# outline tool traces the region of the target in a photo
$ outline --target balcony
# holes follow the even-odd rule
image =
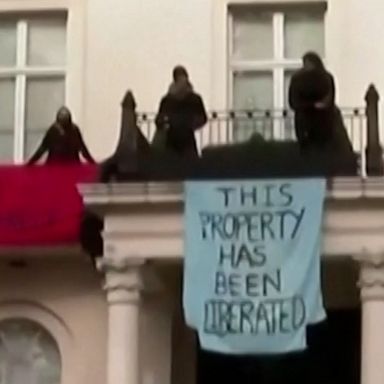
[[[148,317],[145,330],[136,345],[143,349],[149,344],[156,352],[156,358],[148,370],[154,370],[160,381],[165,383],[178,382],[196,383],[197,367],[194,359],[198,350],[192,334],[186,330],[182,314],[182,300],[178,293],[182,290],[184,247],[184,199],[182,183],[174,181],[161,183],[120,183],[85,185],[80,189],[88,208],[104,219],[102,258],[97,259],[99,267],[105,274],[111,311],[114,307],[114,300],[122,302],[128,293],[136,292],[143,293],[138,311],[146,311],[151,302],[164,303],[160,313],[158,306]],[[364,285],[363,294],[376,294],[378,285],[382,283],[380,272],[383,264],[384,239],[382,235],[384,211],[384,180],[380,178],[335,178],[328,188],[323,227],[323,290],[327,308],[332,314],[340,310],[354,308],[358,319],[360,306],[358,288],[357,261],[361,261],[361,273]],[[348,344],[336,349],[347,356],[345,364],[334,357],[334,361],[342,365],[343,379],[334,382],[347,383],[357,383],[360,368],[358,361],[360,355],[359,336],[360,330],[359,325],[352,325],[349,312],[334,334],[326,334],[327,339],[348,340]],[[376,330],[381,329],[381,317],[377,317],[376,312],[371,316],[377,319],[373,332],[368,319],[363,332],[365,344],[372,343]],[[119,321],[120,313],[110,320],[110,331],[117,339],[120,331],[113,323]],[[378,348],[374,345],[363,350],[365,360],[370,360]],[[164,335],[168,336],[172,329],[178,329],[171,348],[164,339]],[[330,359],[318,363],[322,370],[325,365],[337,364]],[[169,314],[173,312],[175,307],[179,317],[169,320]],[[169,375],[171,365],[178,367],[170,380]],[[278,368],[287,373],[291,367],[280,364]],[[299,372],[303,372],[301,360],[297,356]],[[146,363],[149,359],[140,354],[140,361]],[[162,369],[156,368],[160,358]],[[132,327],[132,322],[127,322],[127,327]],[[132,345],[128,340],[127,349]],[[306,382],[297,378],[298,383]],[[137,332],[137,327],[129,334]],[[352,377],[349,382],[344,377]],[[169,302],[174,303],[170,310]],[[111,355],[118,352],[110,350]],[[132,312],[132,303],[128,307]],[[313,379],[314,383],[322,382]]]
[[[214,177],[236,177],[236,172],[222,172],[224,166],[237,169],[239,176],[252,176],[252,172],[260,172],[264,166],[264,174],[273,176],[275,172],[270,167],[279,163],[283,168],[291,162],[291,168],[300,174],[300,170],[304,165],[295,141],[294,122],[293,112],[289,110],[237,110],[235,111],[210,111],[207,125],[196,133],[197,144],[201,154],[201,158],[198,164],[182,164],[181,160],[169,159],[168,164],[159,173],[157,165],[165,160],[158,157],[144,173],[143,179],[156,180],[163,173],[162,181],[169,179],[179,178],[198,177],[191,169],[204,169],[205,178]],[[304,162],[307,172],[312,166],[313,174],[321,172],[319,166],[321,162],[323,171],[328,177],[341,176],[360,176],[364,178],[368,176],[381,175],[383,158],[379,138],[378,94],[374,86],[370,86],[365,97],[366,107],[341,108],[340,112],[344,128],[337,130],[332,147],[320,156],[306,158]],[[152,141],[156,130],[154,113],[138,113],[137,117],[139,129],[148,142]],[[149,161],[141,160],[141,167],[147,167]],[[123,121],[121,126],[128,130],[128,125]],[[238,161],[241,157],[244,161]],[[345,160],[346,164],[340,164]]]
[[[375,300],[382,294],[384,277],[384,238],[382,234],[384,223],[384,180],[382,176],[382,155],[379,140],[377,94],[372,87],[367,95],[367,108],[342,109],[343,121],[353,149],[342,154],[333,149],[326,153],[300,154],[297,145],[292,139],[292,114],[288,111],[244,111],[210,112],[209,124],[197,135],[202,157],[191,163],[176,158],[153,153],[150,148],[132,144],[132,140],[125,141],[122,131],[120,148],[108,162],[109,172],[104,183],[80,186],[80,191],[88,208],[104,219],[103,246],[98,259],[100,269],[105,273],[110,304],[110,332],[120,341],[122,333],[113,325],[119,321],[119,313],[113,319],[114,303],[124,303],[130,322],[125,323],[130,335],[138,334],[137,316],[142,311],[138,304],[145,305],[156,295],[156,301],[173,296],[174,304],[179,314],[180,329],[184,329],[180,296],[184,250],[184,204],[183,181],[189,178],[204,179],[273,177],[324,176],[329,179],[323,226],[324,293],[327,309],[360,308],[356,269],[352,261],[360,261],[363,307],[363,378],[378,371],[378,378],[384,372],[370,363],[375,355],[382,355],[383,346],[376,342],[382,322],[382,302],[375,302],[370,313],[370,299]],[[191,337],[186,341],[180,330],[177,342],[170,347],[160,337],[170,332],[172,322],[166,319],[170,312],[165,303],[161,321],[168,322],[168,327],[158,330],[159,311],[151,315],[151,349],[157,348],[156,362],[162,358],[161,368],[176,365],[179,360],[193,361],[196,349]],[[136,361],[138,350],[149,341],[148,332],[132,346],[131,340],[121,344],[121,351],[111,347],[108,354],[114,362],[118,360],[113,357],[127,353]],[[335,382],[358,382],[358,363],[348,358],[341,369],[343,373]],[[145,138],[151,140],[155,131],[154,114],[139,114],[139,126]],[[178,373],[174,373],[173,382],[194,382],[195,368],[180,364]],[[359,327],[355,327],[352,344],[340,353],[361,356],[358,340]],[[127,138],[141,133],[123,117],[122,128]],[[119,366],[123,378],[135,369],[124,360]],[[331,337],[339,337],[346,329],[348,317]],[[158,371],[157,376],[162,382],[170,382],[169,372]],[[340,167],[345,154],[351,169]],[[184,344],[184,354],[175,344]],[[379,383],[380,381],[363,380],[363,383]],[[177,279],[171,274],[177,269]],[[321,368],[329,363],[322,362]],[[132,108],[131,117],[136,114]],[[350,334],[344,337],[351,340]],[[347,381],[344,376],[353,378]]]
[[[147,221],[146,228],[151,229],[151,221],[172,223],[174,248],[162,251],[158,249],[159,257],[181,258],[182,254],[182,181],[188,179],[227,179],[316,176],[329,177],[329,217],[333,217],[333,209],[348,200],[364,201],[368,198],[376,201],[382,199],[381,192],[384,185],[379,177],[382,173],[382,155],[379,140],[378,95],[374,88],[370,87],[366,97],[366,107],[341,109],[346,135],[340,147],[346,144],[347,151],[332,148],[324,153],[302,154],[294,140],[293,115],[291,111],[210,111],[208,123],[197,135],[201,157],[193,161],[184,161],[166,153],[159,153],[148,145],[155,132],[154,114],[138,113],[128,105],[123,105],[121,140],[115,155],[101,165],[102,183],[98,184],[98,171],[92,171],[95,183],[82,187],[86,203],[98,211],[118,208],[123,210],[134,208],[135,204],[144,208],[141,218],[134,216],[131,220]],[[36,189],[35,196],[42,196],[37,180],[45,183],[53,177],[63,179],[56,172],[46,171],[41,167],[41,171],[3,168],[2,176],[19,184],[19,180],[31,180],[28,185]],[[7,243],[1,243],[4,253],[15,255],[19,249],[8,250],[12,245],[8,237]],[[136,145],[134,140],[140,133],[130,116],[138,119],[143,145]],[[146,216],[147,208],[153,207],[154,201],[159,215],[155,217]],[[12,199],[12,208],[21,214],[24,201],[17,202]],[[44,245],[46,239],[30,237],[32,246]],[[100,233],[94,233],[88,242],[101,244]],[[330,254],[340,254],[340,250],[335,251],[333,245],[325,247]],[[105,248],[96,250],[92,247],[92,255],[103,254]],[[149,242],[137,246],[136,254],[140,253]],[[160,226],[164,236],[168,239],[167,229]],[[32,217],[43,216],[42,209]],[[4,207],[2,215],[10,214]],[[100,231],[100,225],[95,225],[96,232]],[[326,233],[330,232],[331,225],[326,228]],[[14,233],[17,238],[20,246],[20,236]],[[40,247],[36,253],[43,253]],[[127,237],[131,239],[135,232]],[[71,239],[77,238],[73,233]],[[26,247],[26,241],[21,245]]]
[[[294,113],[290,110],[235,110],[231,111],[210,111],[208,114],[208,122],[202,131],[197,132],[197,142],[200,149],[208,147],[242,143],[250,139],[256,135],[259,135],[268,141],[295,141],[294,122]],[[341,111],[346,131],[356,153],[362,153],[363,151],[367,129],[367,117],[365,108],[361,107],[359,108],[342,108]],[[152,141],[156,130],[155,119],[156,113],[144,113],[142,112],[138,114],[138,122],[141,129],[148,141]]]
[[[328,262],[356,259],[370,261],[381,260],[384,248],[384,238],[382,234],[384,211],[384,179],[382,175],[382,156],[379,142],[378,109],[378,95],[372,86],[366,96],[366,108],[342,108],[343,121],[352,147],[352,163],[355,167],[346,171],[339,167],[343,160],[339,152],[321,153],[301,155],[292,137],[292,113],[288,111],[246,111],[210,112],[209,124],[197,134],[202,156],[192,163],[161,155],[152,157],[145,152],[141,154],[140,146],[130,147],[130,141],[121,140],[118,148],[125,148],[124,152],[118,150],[110,160],[115,162],[109,179],[102,183],[80,186],[80,191],[88,208],[104,219],[103,244],[99,254],[103,259],[129,263],[138,261],[151,264],[182,264],[184,253],[183,237],[184,229],[184,205],[183,182],[187,178],[210,179],[321,176],[329,178],[323,227],[323,259]],[[153,136],[155,127],[153,114],[139,114],[139,127],[149,141]],[[123,114],[122,129],[132,133],[136,128],[123,119],[128,117]],[[131,160],[131,168],[127,169],[125,160]],[[261,137],[251,138],[256,132]],[[235,133],[238,128],[242,134]],[[291,136],[284,136],[288,132]]]
[[[81,190],[87,206],[105,218],[103,238],[104,242],[104,254],[125,257],[128,253],[139,259],[178,261],[183,258],[183,204],[184,200],[182,183],[129,183],[105,185],[104,184],[82,185]],[[384,214],[384,180],[376,178],[364,180],[357,178],[336,178],[329,186],[325,211],[323,252],[325,257],[338,257],[354,256],[366,251],[378,256],[384,248],[384,238],[381,233]]]
[[[178,372],[173,372],[173,382],[194,383],[195,367],[193,361],[196,349],[190,338],[187,342],[181,313],[180,282],[184,254],[183,235],[184,231],[183,182],[188,177],[205,179],[229,177],[234,178],[321,175],[329,178],[323,229],[323,264],[325,270],[336,265],[336,274],[325,273],[325,296],[328,308],[359,307],[356,272],[351,260],[361,261],[363,296],[382,294],[384,262],[384,180],[382,176],[382,159],[379,137],[377,94],[371,88],[365,108],[342,108],[342,114],[347,133],[352,145],[352,163],[357,166],[347,172],[339,166],[342,159],[337,151],[301,156],[292,137],[292,114],[288,111],[242,111],[210,112],[209,124],[197,135],[202,157],[191,164],[155,153],[148,146],[140,147],[134,139],[139,133],[131,123],[136,114],[133,109],[124,110],[121,140],[114,156],[101,166],[103,170],[107,168],[109,179],[79,186],[86,207],[104,220],[104,228],[96,227],[96,231],[88,239],[93,247],[100,239],[99,248],[91,251],[105,277],[106,301],[103,310],[108,313],[108,383],[137,383],[140,375],[149,374],[161,383],[171,383],[171,367],[177,367]],[[384,348],[374,343],[379,337],[384,313],[379,302],[370,313],[367,299],[365,303],[363,370],[365,376],[376,369],[369,365],[375,355],[381,356]],[[16,262],[34,252],[38,257],[53,258],[54,246],[45,246],[45,252],[27,247],[21,250],[0,249],[6,257]],[[154,132],[153,114],[139,114],[139,125],[146,138],[150,140]],[[79,270],[79,252],[75,250],[72,273]],[[92,278],[96,275],[88,264],[79,271],[86,270]],[[69,257],[69,249],[56,253],[65,259]],[[95,284],[91,289],[99,295],[99,286]],[[65,306],[70,295],[64,291]],[[174,307],[180,312],[175,321]],[[179,334],[172,334],[176,323]],[[107,317],[101,310],[98,319]],[[182,364],[192,362],[188,368]]]

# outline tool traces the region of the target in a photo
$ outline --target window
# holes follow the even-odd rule
[[[5,17],[0,18],[0,158],[0,162],[22,162],[37,146],[47,128],[52,121],[56,110],[65,103],[66,28],[66,17],[61,15],[45,15],[41,17],[29,17],[25,18]]]
[[[230,38],[229,61],[232,104],[235,109],[246,110],[282,110],[288,107],[287,92],[292,73],[301,66],[301,56],[308,51],[315,51],[324,57],[324,8],[312,5],[300,6],[295,6],[276,7],[254,6],[238,6],[230,9]],[[275,121],[269,125],[274,132],[274,138],[284,138],[291,135],[291,125],[285,120],[282,125]],[[244,123],[239,126],[244,128]]]
[[[60,384],[61,380],[61,359],[59,350],[56,342],[48,332],[38,324],[32,321],[23,319],[11,319],[0,322],[0,384]]]

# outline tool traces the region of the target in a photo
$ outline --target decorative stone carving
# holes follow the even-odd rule
[[[374,253],[370,252],[369,253],[367,249],[363,249],[361,253],[355,256],[354,255],[354,259],[360,263],[360,276],[358,284],[361,290],[361,297],[363,301],[374,300],[384,300],[384,252]]]
[[[105,277],[104,289],[106,290],[109,304],[118,303],[129,303],[133,302],[138,303],[143,293],[158,293],[163,291],[164,285],[152,264],[146,260],[139,258],[135,259],[127,257],[126,258],[110,257],[104,257],[97,260],[97,264],[98,270],[104,273]]]
[[[105,281],[104,288],[107,293],[107,299],[110,304],[133,303],[137,303],[140,301],[141,293],[144,288],[143,273],[143,268],[145,264],[145,260],[134,260],[126,258],[124,259],[104,257],[98,260],[97,263],[98,269],[105,274]]]

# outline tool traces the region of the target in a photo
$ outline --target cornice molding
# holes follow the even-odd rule
[[[117,183],[80,185],[78,188],[83,197],[86,204],[93,207],[112,205],[152,204],[183,203],[184,199],[183,192],[184,190],[182,182],[157,183],[148,182],[150,183]],[[368,199],[384,199],[384,178],[374,178],[376,177],[363,179],[358,177],[352,178],[340,178],[330,179],[328,183],[327,200],[345,200]]]
[[[179,203],[183,202],[183,183],[111,183],[109,184],[96,184],[80,185],[78,188],[83,197],[86,204],[92,206],[121,205],[125,204],[129,205],[138,204],[144,204]]]
[[[0,12],[21,12],[42,11],[67,11],[71,6],[70,0],[31,0],[27,1],[23,0],[0,0]]]
[[[364,178],[355,177],[353,178],[340,178],[330,179],[328,183],[327,199],[341,199],[345,200],[356,199],[384,199],[384,178],[380,177],[371,177],[363,179]]]
[[[182,259],[183,251],[183,183],[170,183],[144,183],[98,184],[80,186],[80,190],[90,208],[105,216],[104,239],[104,256],[123,258],[128,255],[138,259]],[[327,200],[325,206],[325,215],[323,225],[324,237],[323,250],[325,255],[337,257],[359,253],[364,254],[362,262],[378,265],[384,264],[384,257],[380,253],[384,248],[384,178],[373,178],[363,179],[357,178],[338,178],[328,181]],[[363,246],[369,251],[364,252]]]

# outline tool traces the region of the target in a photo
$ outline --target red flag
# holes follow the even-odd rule
[[[96,182],[98,175],[98,167],[94,165],[77,165],[73,166],[6,166],[0,167],[0,246],[26,246],[55,245],[76,243],[79,239],[80,225],[84,207],[82,199],[77,189],[78,183],[85,183]]]

